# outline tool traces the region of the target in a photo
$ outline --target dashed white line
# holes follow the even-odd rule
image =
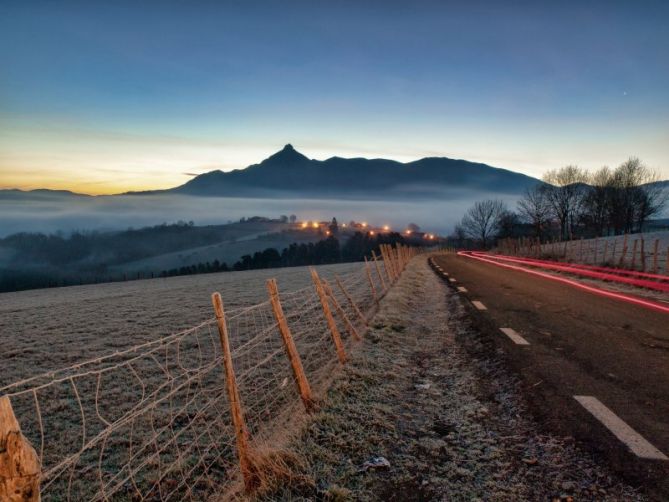
[[[475,300],[471,303],[479,310],[487,310],[487,308],[482,302]]]
[[[519,345],[530,345],[528,341],[514,330],[511,328],[500,328],[500,331],[506,335],[515,343]]]
[[[458,289],[457,290],[462,293],[465,293],[469,291],[464,287],[460,286],[456,288]]]
[[[656,448],[596,398],[593,396],[573,396],[577,401],[606,427],[637,456],[642,458],[658,460],[669,460],[669,458]]]
[[[455,278],[449,278],[449,282],[453,283],[457,282]]]

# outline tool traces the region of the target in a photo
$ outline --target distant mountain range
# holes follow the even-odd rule
[[[446,158],[431,157],[405,163],[385,159],[345,158],[333,157],[323,161],[310,159],[294,149],[289,143],[280,151],[259,163],[243,169],[226,172],[216,170],[199,175],[186,183],[173,189],[147,192],[130,192],[136,194],[175,193],[199,196],[308,197],[324,196],[342,198],[385,198],[389,196],[418,197],[443,194],[444,192],[464,189],[516,194],[540,181],[526,175],[484,164]]]
[[[362,199],[384,200],[390,198],[396,199],[429,198],[477,192],[495,193],[513,196],[521,195],[527,187],[542,181],[520,173],[479,163],[443,157],[429,157],[406,163],[385,159],[350,158],[332,157],[323,161],[310,159],[287,144],[283,149],[257,164],[227,172],[216,170],[196,176],[185,184],[170,189],[128,192],[122,195],[180,194],[194,196],[221,197]],[[35,199],[40,200],[90,196],[65,190],[38,189],[27,191],[10,189],[0,191],[0,199],[9,200]],[[653,183],[665,188],[669,188],[669,180]]]

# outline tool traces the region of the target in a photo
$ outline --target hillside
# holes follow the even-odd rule
[[[259,163],[246,168],[227,172],[216,170],[198,176],[181,186],[165,191],[153,191],[148,193],[166,192],[201,196],[306,197],[324,196],[342,198],[382,198],[403,197],[408,198],[443,195],[444,191],[465,189],[472,190],[488,190],[502,193],[519,194],[528,186],[535,184],[538,180],[522,174],[484,164],[455,159],[432,157],[406,163],[383,159],[350,158],[332,157],[324,161],[309,159],[288,144],[280,151]]]

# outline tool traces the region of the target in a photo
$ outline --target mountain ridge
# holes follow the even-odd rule
[[[427,157],[406,163],[382,158],[345,158],[334,156],[324,160],[310,159],[287,144],[284,148],[260,162],[241,169],[226,172],[215,170],[199,175],[180,186],[171,189],[128,193],[138,194],[174,193],[201,196],[240,196],[273,197],[293,196],[308,197],[330,196],[357,197],[393,196],[408,198],[442,195],[451,190],[463,189],[497,191],[501,193],[520,194],[525,188],[541,182],[535,178],[509,170],[469,161],[444,157]]]

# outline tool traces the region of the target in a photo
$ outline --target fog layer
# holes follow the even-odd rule
[[[294,214],[301,220],[323,220],[337,217],[339,221],[346,222],[350,220],[367,221],[378,225],[387,224],[400,229],[410,222],[414,222],[427,230],[443,234],[450,232],[466,210],[474,201],[489,198],[500,198],[513,207],[518,197],[487,192],[459,190],[444,194],[442,198],[417,199],[396,201],[375,200],[371,201],[354,200],[276,199],[197,197],[182,195],[112,196],[88,197],[64,196],[37,197],[24,194],[20,197],[0,197],[0,237],[19,232],[35,232],[52,233],[57,231],[125,229],[129,227],[139,227],[181,220],[192,221],[197,225],[218,224],[256,215],[272,217]]]

